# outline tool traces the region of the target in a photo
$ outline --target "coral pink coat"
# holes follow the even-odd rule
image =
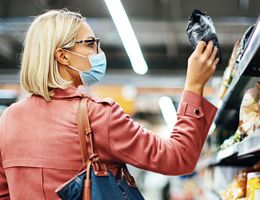
[[[61,184],[65,182],[76,174],[82,163],[76,123],[76,112],[80,100],[81,92],[74,87],[63,90],[58,89],[54,99],[49,102],[40,97],[34,95],[10,106],[3,114],[0,121],[0,200],[10,199],[15,200],[53,200],[58,199],[54,191]],[[162,139],[150,131],[145,129],[139,124],[133,121],[122,109],[119,105],[108,99],[98,99],[94,98],[88,102],[90,120],[97,151],[102,158],[116,175],[118,171],[118,164],[122,162],[144,169],[168,175],[178,175],[191,173],[195,167],[210,126],[216,112],[216,108],[202,97],[191,92],[184,91],[178,110],[178,120],[168,139]]]

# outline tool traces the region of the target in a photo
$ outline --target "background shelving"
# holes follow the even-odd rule
[[[227,93],[223,100],[219,104],[219,109],[216,115],[214,122],[215,126],[215,130],[220,129],[224,129],[230,132],[228,134],[234,134],[238,126],[239,120],[239,111],[241,102],[244,95],[245,90],[249,88],[254,87],[255,82],[259,80],[260,72],[260,20],[258,19],[253,32],[252,33],[238,65],[238,71],[236,75],[233,79],[227,91]],[[251,136],[240,143],[236,143],[223,150],[220,150],[205,158],[200,159],[196,169],[199,169],[210,166],[221,165],[249,165],[254,163],[260,159],[260,133],[258,129],[257,132]],[[216,141],[212,138],[216,137],[214,131],[210,138],[211,140]],[[220,141],[222,144],[224,136]],[[257,68],[254,66],[258,66]],[[251,72],[255,71],[255,73]]]
[[[260,43],[260,19],[256,22],[255,28],[243,53],[240,61],[237,65],[237,74],[233,79],[227,91],[227,93],[223,100],[219,104],[219,111],[218,111],[214,121],[215,125],[222,127],[228,130],[234,130],[237,126],[239,109],[245,90],[253,86],[257,79],[257,77],[260,77],[260,47],[259,49]]]
[[[197,170],[199,170],[206,167],[212,167],[217,165],[220,166],[250,166],[257,162],[259,160],[260,160],[260,130],[258,130],[259,132],[257,132],[253,134],[249,137],[243,140],[242,142],[234,144],[225,149],[219,151],[213,154],[206,158],[202,158],[198,164],[197,166]]]

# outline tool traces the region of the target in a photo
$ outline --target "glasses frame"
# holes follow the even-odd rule
[[[98,50],[100,47],[100,39],[98,38],[93,38],[91,39],[81,40],[74,42],[77,44],[88,43],[92,42],[96,42],[97,52],[98,55]]]

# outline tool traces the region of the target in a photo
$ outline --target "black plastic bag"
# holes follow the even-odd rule
[[[197,44],[200,40],[204,41],[207,43],[211,40],[212,40],[214,45],[218,48],[217,56],[215,57],[219,58],[219,63],[223,62],[222,61],[219,43],[213,23],[210,17],[208,16],[203,12],[199,10],[195,9],[192,13],[188,21],[186,32],[188,36],[188,38],[191,43],[193,48],[195,49]]]

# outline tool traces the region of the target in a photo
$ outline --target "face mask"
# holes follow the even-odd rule
[[[64,50],[69,52],[75,55],[85,58],[85,59],[89,59],[92,69],[89,71],[81,71],[69,65],[68,66],[73,69],[79,72],[79,74],[84,85],[90,86],[96,83],[102,79],[104,77],[106,69],[106,57],[104,53],[104,52],[99,53],[97,54],[91,55],[87,57],[77,53],[64,49]]]

